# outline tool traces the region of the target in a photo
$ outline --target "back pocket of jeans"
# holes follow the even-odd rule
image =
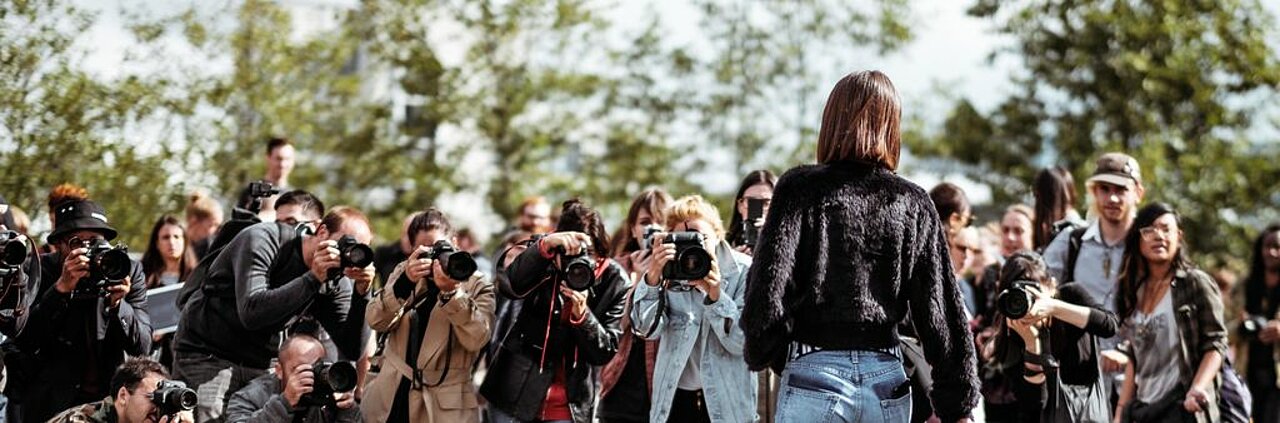
[[[905,422],[909,421],[911,414],[912,404],[910,380],[903,382],[899,387],[895,389],[889,398],[881,400],[880,403],[883,414],[883,422],[889,423],[898,422]]]

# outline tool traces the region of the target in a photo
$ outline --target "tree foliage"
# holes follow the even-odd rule
[[[1275,106],[1276,87],[1280,86],[1280,60],[1275,43],[1274,19],[1256,0],[1160,1],[1033,0],[1014,2],[978,0],[969,13],[992,20],[1000,32],[1011,37],[1013,46],[994,54],[1014,54],[1024,65],[1013,81],[1021,88],[985,115],[963,99],[952,110],[941,133],[908,140],[913,152],[929,156],[946,156],[976,166],[972,177],[995,185],[998,201],[1026,197],[1028,185],[1005,186],[1009,179],[1027,184],[1036,170],[1032,160],[1043,157],[1070,166],[1081,183],[1091,171],[1095,157],[1105,151],[1127,151],[1142,164],[1148,201],[1168,201],[1185,214],[1187,235],[1197,252],[1215,264],[1228,257],[1244,257],[1247,233],[1280,204],[1271,187],[1278,173],[1276,140],[1256,139],[1276,122],[1253,119]]]

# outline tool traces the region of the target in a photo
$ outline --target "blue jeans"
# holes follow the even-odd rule
[[[877,351],[847,350],[829,350],[809,353],[788,362],[783,373],[778,394],[776,417],[776,423],[859,422],[905,423],[909,421],[912,407],[910,390],[900,356]]]

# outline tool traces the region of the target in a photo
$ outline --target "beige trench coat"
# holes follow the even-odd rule
[[[433,307],[415,366],[422,374],[421,380],[433,384],[440,380],[447,364],[449,372],[437,387],[411,386],[409,410],[410,422],[479,422],[478,397],[472,382],[472,366],[488,341],[494,318],[495,299],[493,285],[478,273],[469,280],[460,284],[454,297],[447,303]],[[395,297],[389,283],[368,305],[365,318],[371,328],[380,333],[389,332],[380,373],[368,384],[361,406],[365,422],[386,422],[402,377],[413,379],[414,370],[409,367],[404,357],[410,334],[410,316],[415,313],[410,305],[397,321],[396,316],[407,302]],[[424,285],[420,285],[408,300],[415,301],[427,293]],[[400,263],[387,280],[397,281],[406,264]],[[452,354],[446,354],[446,348],[452,348]]]

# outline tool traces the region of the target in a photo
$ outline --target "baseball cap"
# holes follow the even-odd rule
[[[1142,184],[1140,168],[1138,162],[1132,157],[1126,154],[1117,152],[1105,153],[1097,159],[1094,172],[1086,183],[1090,185],[1099,182],[1128,187],[1132,189]]]

